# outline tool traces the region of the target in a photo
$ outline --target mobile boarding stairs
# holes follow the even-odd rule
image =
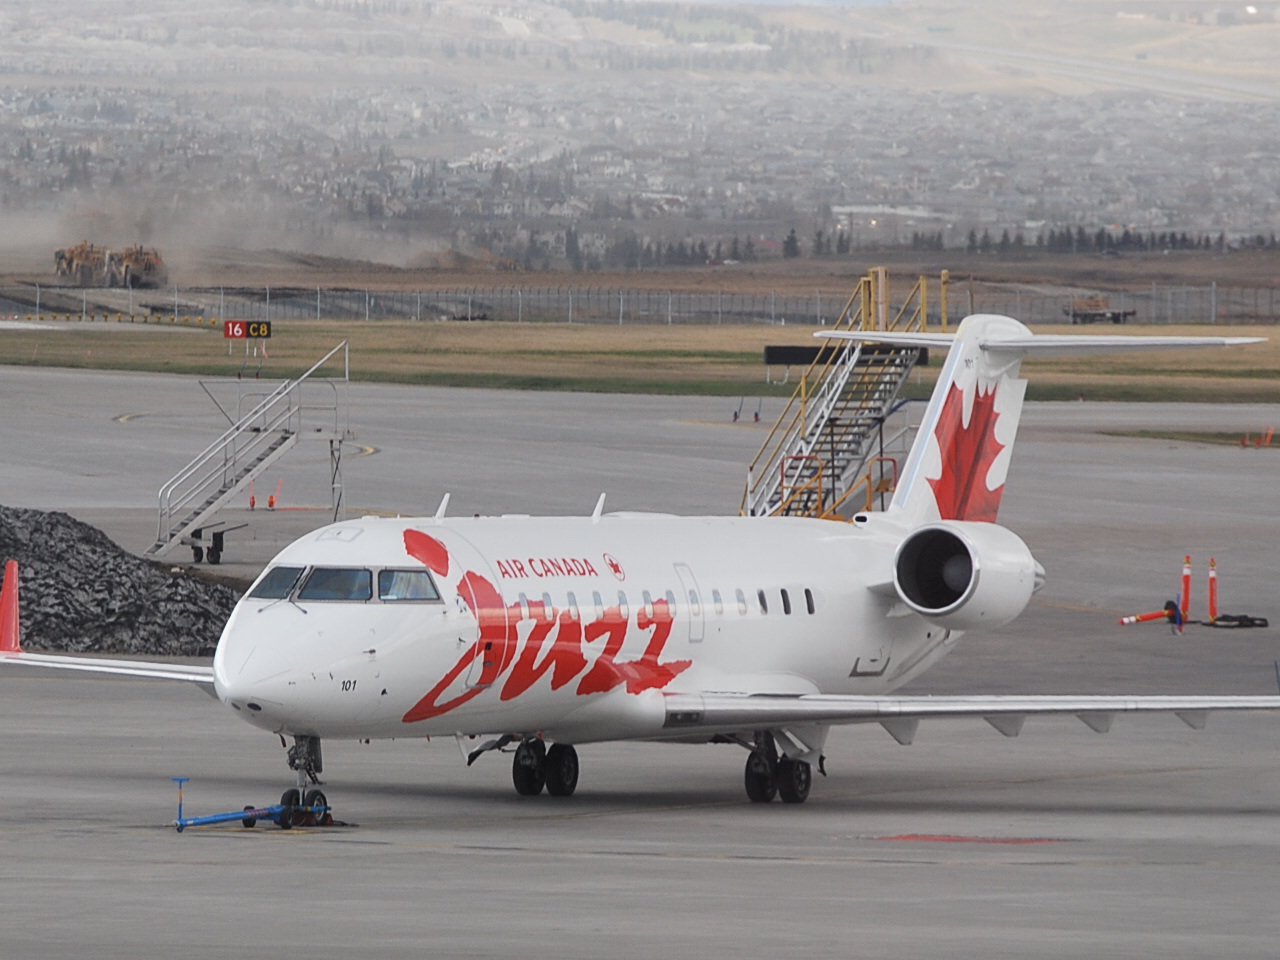
[[[793,396],[750,467],[740,509],[742,516],[801,516],[836,518],[871,509],[896,487],[898,465],[908,449],[913,435],[906,401],[900,397],[913,367],[924,359],[922,349],[831,340],[821,348],[801,378]],[[928,323],[927,279],[921,277],[904,304],[890,321],[888,277],[881,268],[863,277],[835,324],[835,330],[923,331]],[[943,323],[945,327],[946,279],[943,275]]]
[[[349,384],[349,346],[345,340],[297,379],[285,381],[268,393],[247,413],[232,415],[218,404],[232,426],[160,488],[158,527],[155,541],[143,554],[159,559],[179,543],[191,547],[196,562],[220,563],[225,534],[233,530],[211,520],[216,513],[253,480],[287,453],[301,438],[327,440],[330,448],[330,477],[335,520],[342,504],[341,443],[351,436],[340,386]],[[340,376],[320,376],[320,370],[341,353],[343,370]]]

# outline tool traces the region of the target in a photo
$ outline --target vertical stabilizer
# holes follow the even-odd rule
[[[3,585],[0,589],[0,653],[13,653],[20,652],[19,616],[18,565],[15,560],[9,560],[5,567]]]
[[[958,327],[889,509],[913,525],[937,520],[996,521],[1024,400],[1026,381],[1018,377],[1029,329],[1009,316],[979,314],[967,317]],[[1010,349],[1000,349],[1000,340],[1011,340]]]

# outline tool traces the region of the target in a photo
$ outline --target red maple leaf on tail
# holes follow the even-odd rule
[[[992,464],[1004,447],[995,437],[995,425],[999,415],[995,409],[995,388],[985,393],[977,389],[968,425],[963,424],[964,391],[953,383],[944,404],[935,432],[942,460],[942,472],[938,479],[929,479],[942,519],[995,522],[1004,485],[988,490],[986,478]]]

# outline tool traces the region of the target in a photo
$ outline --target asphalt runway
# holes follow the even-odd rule
[[[1169,717],[1119,718],[1105,737],[1073,719],[1031,719],[1020,737],[1008,740],[980,721],[926,723],[907,749],[876,727],[837,729],[828,743],[828,772],[802,807],[751,805],[741,789],[743,750],[727,746],[596,745],[583,748],[580,792],[566,800],[516,797],[506,757],[487,756],[468,770],[453,742],[325,743],[326,790],[338,817],[360,825],[316,832],[218,827],[174,833],[175,776],[186,776],[189,814],[273,802],[291,781],[280,746],[195,689],[173,683],[0,673],[0,761],[9,817],[0,824],[0,957],[424,957],[1118,957],[1274,957],[1280,928],[1280,715],[1215,715],[1200,733]],[[986,636],[970,635],[910,693],[1275,693],[1278,632],[1117,626],[1117,615],[1158,608],[1176,590],[1183,554],[1194,555],[1199,612],[1209,554],[1220,563],[1223,610],[1280,618],[1274,582],[1279,452],[1107,436],[1099,431],[1150,428],[1244,430],[1280,424],[1275,406],[1029,404],[1000,518],[1025,538],[1048,571],[1048,584],[1016,624]],[[588,513],[602,489],[611,508],[734,513],[746,465],[779,408],[765,402],[761,425],[730,421],[737,404],[720,399],[507,393],[353,385],[350,418],[364,455],[348,457],[344,472],[351,511],[431,512],[446,490],[457,512]],[[215,409],[192,379],[6,368],[0,375],[1,484],[6,505],[68,510],[138,551],[151,540],[157,487],[222,429]],[[241,503],[228,511],[252,524],[229,551],[229,570],[249,573],[295,532],[324,521],[323,509],[249,513]],[[264,481],[291,508],[327,501],[327,450],[301,448]]]

